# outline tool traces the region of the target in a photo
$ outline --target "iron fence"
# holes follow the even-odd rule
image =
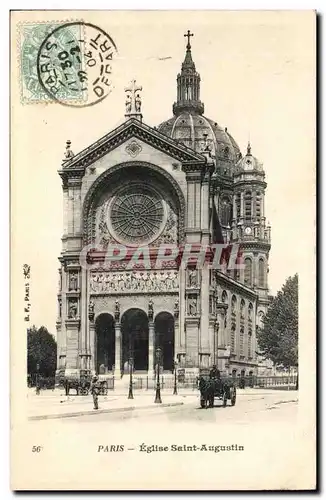
[[[29,375],[27,378],[27,383],[28,387],[35,387],[38,379],[40,388],[41,389],[46,390],[44,389],[49,389],[53,390],[55,387],[55,377],[43,377],[39,375],[39,376],[36,374],[32,374],[34,375]]]
[[[221,377],[223,381],[233,383],[236,387],[241,389],[250,388],[283,388],[288,387],[293,388],[297,388],[297,375],[293,375],[289,376],[276,376],[260,377],[256,376],[234,377]],[[156,379],[152,377],[135,378],[133,380],[133,386],[135,390],[150,389],[156,389]],[[198,386],[197,383],[197,377],[187,377],[187,376],[177,382],[177,387],[183,389],[181,388],[196,390]],[[173,389],[174,385],[174,378],[166,377],[163,374],[160,378],[160,385],[161,389]]]

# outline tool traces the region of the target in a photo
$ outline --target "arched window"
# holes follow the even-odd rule
[[[258,279],[259,287],[264,287],[265,285],[265,263],[263,258],[261,258],[259,259],[258,268]]]
[[[241,326],[240,331],[239,346],[239,350],[240,356],[243,356],[244,354],[244,328],[242,327]]]
[[[249,286],[253,285],[252,284],[252,260],[249,258],[245,258],[244,262],[245,266],[244,273],[244,283]]]
[[[233,323],[231,327],[231,333],[230,344],[231,352],[234,353],[235,351],[235,333],[236,327],[234,323]]]
[[[226,291],[224,290],[222,293],[222,303],[226,304],[228,301],[228,296]]]
[[[251,322],[253,318],[253,306],[251,302],[250,302],[248,306],[248,320]]]
[[[250,191],[246,191],[244,197],[244,213],[245,219],[251,219],[252,211],[252,194]]]
[[[248,358],[252,358],[252,331],[253,330],[249,329],[248,334]]]
[[[261,209],[262,201],[261,194],[262,193],[258,192],[256,194],[256,217],[259,218],[261,217]]]
[[[231,310],[232,314],[236,314],[236,311],[237,299],[235,295],[232,296],[231,305]]]
[[[232,205],[229,197],[225,196],[221,199],[220,208],[220,219],[221,223],[223,226],[227,226],[231,224],[232,216]]]
[[[241,215],[241,194],[237,192],[235,200],[236,204],[236,213],[237,219],[239,219]]]
[[[240,314],[241,318],[244,318],[245,316],[245,302],[242,298],[240,305]]]

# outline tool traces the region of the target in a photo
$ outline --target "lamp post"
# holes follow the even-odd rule
[[[177,361],[174,361],[174,386],[173,395],[177,395],[178,394],[177,391],[177,363],[178,365]]]
[[[133,358],[131,355],[129,358],[129,372],[130,376],[129,385],[129,390],[128,399],[134,399],[133,396],[133,383],[132,379],[133,363]]]
[[[160,347],[159,346],[156,350],[156,356],[157,376],[157,381],[156,388],[155,403],[162,403],[161,397],[160,386],[160,366],[161,352],[162,352]]]

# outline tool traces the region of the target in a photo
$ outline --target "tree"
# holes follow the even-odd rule
[[[277,365],[282,366],[287,369],[298,366],[298,276],[296,273],[293,277],[289,277],[286,282],[273,300],[263,320],[263,327],[258,329],[257,334],[258,345],[260,349],[260,354],[270,359]]]
[[[55,376],[57,352],[57,345],[54,338],[43,325],[38,330],[33,324],[32,328],[27,329],[27,358],[28,374],[34,375],[37,371],[37,364],[39,364],[39,373],[45,377],[51,377]]]

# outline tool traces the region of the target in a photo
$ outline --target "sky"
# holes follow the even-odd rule
[[[23,289],[22,265],[27,262],[31,267],[30,291],[31,322],[38,326],[45,325],[54,335],[57,312],[58,272],[63,220],[61,180],[57,172],[60,168],[67,138],[71,140],[74,154],[88,146],[124,121],[125,101],[124,88],[134,77],[142,86],[142,105],[143,121],[153,127],[172,116],[172,105],[176,98],[176,78],[184,58],[186,41],[183,35],[189,28],[194,35],[191,40],[193,59],[201,76],[201,100],[205,105],[205,115],[228,129],[244,153],[249,137],[253,154],[263,162],[266,176],[265,214],[272,227],[272,243],[269,262],[269,285],[272,295],[279,290],[288,276],[304,271],[314,247],[315,139],[315,75],[314,12],[285,11],[247,12],[232,11],[197,12],[77,12],[71,17],[98,25],[111,36],[117,45],[118,55],[113,62],[113,91],[104,101],[88,108],[67,107],[57,103],[41,103],[23,104],[20,99],[21,87],[19,57],[12,62],[11,185],[12,285],[17,308],[22,307]],[[64,22],[61,12],[24,12],[31,23],[44,20]],[[12,30],[13,53],[19,56],[17,30]],[[19,24],[19,11],[13,22]]]

